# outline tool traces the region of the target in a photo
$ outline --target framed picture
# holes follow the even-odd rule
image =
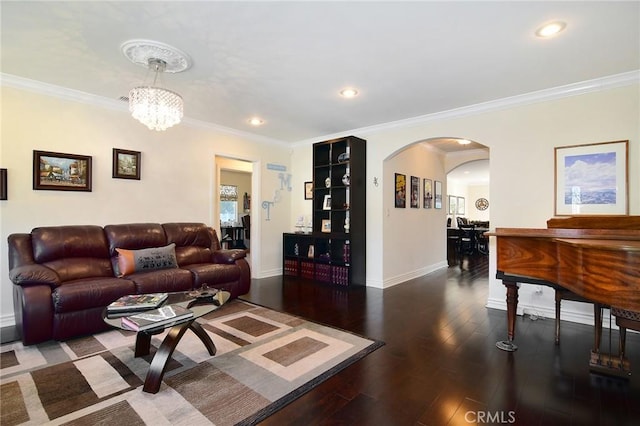
[[[326,233],[330,233],[331,231],[331,221],[328,219],[323,219],[321,223],[321,232]]]
[[[428,209],[432,208],[433,193],[432,184],[432,180],[430,179],[425,179],[427,178],[423,179],[423,208]]]
[[[331,195],[327,194],[324,197],[323,206],[323,210],[330,210],[331,208]]]
[[[313,182],[304,182],[304,199],[307,200],[311,200],[313,197]]]
[[[448,213],[453,215],[457,213],[457,197],[455,196],[448,196],[448,204],[449,206]]]
[[[457,212],[456,210],[457,215],[464,215],[465,213],[465,198],[463,197],[457,197]]]
[[[559,147],[555,147],[555,215],[628,215],[628,141],[609,142]]]
[[[140,180],[141,152],[113,148],[112,171],[112,177],[114,178],[131,179]]]
[[[40,190],[92,191],[92,157],[88,156],[33,150],[33,190]]]
[[[395,208],[406,208],[406,175],[402,174],[395,173]]]
[[[410,207],[413,208],[419,208],[420,186],[420,179],[419,177],[411,176],[411,196]]]
[[[434,206],[437,210],[442,208],[442,183],[443,182],[435,180],[434,199]]]
[[[7,169],[5,168],[0,168],[0,200],[7,200],[8,198],[8,192]]]

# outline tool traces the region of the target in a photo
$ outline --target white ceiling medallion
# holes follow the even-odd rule
[[[178,73],[186,70],[190,68],[192,64],[191,58],[187,54],[176,48],[161,42],[141,39],[135,39],[124,42],[121,46],[122,53],[132,62],[143,67],[148,68],[150,59],[161,60],[166,64],[164,70],[167,73]]]
[[[129,93],[129,109],[133,117],[152,130],[163,131],[179,123],[183,117],[184,104],[181,96],[176,92],[157,86],[158,76],[164,72],[178,73],[187,70],[191,65],[191,60],[186,54],[171,46],[158,42],[147,40],[131,40],[121,44],[121,49],[124,55],[133,63],[145,67],[154,72],[153,83],[134,87]]]

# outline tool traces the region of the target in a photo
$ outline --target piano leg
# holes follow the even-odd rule
[[[623,340],[620,341],[620,353],[617,357],[611,354],[611,327],[609,330],[610,335],[609,353],[602,353],[600,350],[602,331],[602,313],[603,305],[598,303],[594,303],[595,337],[595,346],[591,353],[589,365],[591,371],[595,373],[616,376],[623,378],[628,378],[631,374],[629,361],[624,356],[624,347]],[[623,327],[620,327],[620,331],[621,339],[624,335]]]
[[[516,351],[518,347],[513,341],[515,337],[515,330],[518,296],[518,285],[516,282],[504,281],[503,282],[507,290],[507,304],[508,326],[508,340],[504,341],[498,341],[496,345],[499,349],[510,352]]]

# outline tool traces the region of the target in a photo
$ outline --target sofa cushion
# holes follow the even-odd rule
[[[166,269],[139,273],[125,277],[135,283],[136,289],[135,293],[140,294],[148,293],[169,292],[185,291],[193,289],[192,277],[189,271],[182,269]]]
[[[102,228],[94,225],[81,225],[79,226],[65,226],[43,227],[36,228],[32,230],[32,241],[33,253],[35,262],[42,264],[60,259],[73,258],[109,258],[108,245]]]
[[[230,283],[238,281],[240,278],[241,273],[240,268],[221,264],[212,264],[197,264],[184,266],[183,268],[189,270],[193,275],[195,288],[203,287],[201,286],[206,283],[209,287],[219,288],[223,288],[225,283]]]
[[[117,248],[118,256],[118,276],[123,276],[132,274],[138,272],[143,272],[155,270],[175,268],[178,267],[175,250],[175,243],[162,247],[156,247],[137,250],[132,250]]]
[[[204,223],[167,223],[162,225],[165,231],[167,242],[176,244],[176,255],[179,267],[197,263],[210,263],[212,260],[212,249],[213,242],[211,230]]]
[[[117,255],[116,248],[122,248],[132,250],[154,247],[160,247],[168,244],[164,230],[160,224],[150,223],[136,223],[134,224],[108,225],[104,226],[104,232],[107,238],[110,256],[114,257]]]
[[[84,279],[66,282],[52,291],[54,313],[71,312],[96,307],[105,307],[112,302],[122,296],[135,293],[136,289],[135,284],[131,281],[126,279],[111,277],[99,277],[101,278]]]

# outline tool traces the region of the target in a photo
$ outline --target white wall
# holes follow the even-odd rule
[[[260,228],[259,241],[252,240],[252,275],[260,277],[278,274],[281,269],[281,251],[275,241],[281,241],[281,235],[289,221],[291,191],[283,189],[277,172],[267,169],[268,163],[279,164],[289,169],[290,150],[286,145],[253,140],[248,136],[224,132],[213,127],[181,124],[164,132],[151,131],[130,117],[126,110],[115,110],[38,94],[12,87],[2,86],[0,166],[8,169],[9,200],[0,202],[0,237],[3,242],[0,260],[0,319],[3,326],[13,323],[12,285],[8,278],[7,236],[12,233],[28,232],[38,226],[77,224],[105,225],[110,223],[191,221],[203,222],[218,228],[218,220],[213,211],[213,194],[217,194],[218,183],[215,171],[215,157],[220,156],[245,160],[254,163],[254,187],[259,189],[252,197],[253,224]],[[37,191],[32,189],[32,164],[33,149],[93,156],[93,192]],[[112,179],[111,174],[112,148],[142,151],[141,180]],[[276,192],[279,198],[270,208],[269,222],[261,203],[273,202]]]
[[[384,162],[382,176],[384,198],[382,205],[383,217],[382,238],[385,249],[384,260],[384,282],[374,281],[368,285],[388,287],[428,273],[447,265],[446,258],[446,246],[440,242],[446,241],[446,231],[447,203],[444,198],[446,191],[446,174],[444,168],[444,153],[433,150],[426,144],[414,144],[399,152],[394,154]],[[441,210],[433,207],[429,209],[423,209],[422,191],[423,178],[431,179],[435,190],[435,181],[442,181],[443,201]],[[407,188],[406,208],[395,208],[395,173],[406,174]],[[420,177],[420,208],[410,208],[410,194],[411,176]],[[375,235],[372,239],[380,239]]]
[[[467,188],[466,217],[474,221],[490,221],[491,201],[489,185],[469,185]],[[480,198],[486,198],[489,202],[489,207],[485,210],[478,210],[475,205],[475,202]]]

